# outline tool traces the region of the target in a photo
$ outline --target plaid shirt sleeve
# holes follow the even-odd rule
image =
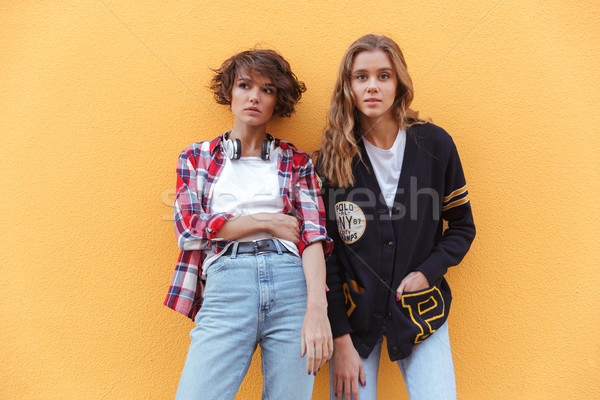
[[[211,161],[209,141],[187,147],[180,155],[177,167],[177,179],[176,194],[174,206],[175,216],[175,229],[178,243],[180,250],[208,250],[211,246],[211,241],[215,239],[215,235],[231,215],[224,213],[209,214],[204,210],[202,197],[207,181],[213,179],[208,170]]]
[[[302,157],[302,164],[299,170],[297,181],[294,187],[294,199],[296,203],[297,216],[302,222],[302,228],[301,239],[298,245],[299,251],[301,255],[305,247],[318,241],[323,241],[323,249],[326,256],[331,254],[333,247],[333,241],[327,234],[325,226],[326,219],[324,206],[316,176],[313,163],[310,157],[305,154],[298,154],[293,157]]]

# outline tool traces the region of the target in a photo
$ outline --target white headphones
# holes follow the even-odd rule
[[[231,160],[237,160],[241,158],[242,150],[242,146],[241,142],[239,138],[233,140],[229,139],[229,133],[231,132],[226,132],[223,136],[223,145],[225,152],[226,156]],[[273,152],[275,148],[275,142],[274,137],[270,134],[266,132],[267,139],[263,140],[261,151],[261,159],[266,161],[270,160],[270,156]]]

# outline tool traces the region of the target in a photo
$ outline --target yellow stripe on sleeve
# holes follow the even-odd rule
[[[469,199],[468,194],[467,196],[461,199],[455,201],[443,207],[442,206],[442,211],[447,211],[447,210],[466,203],[470,200]]]
[[[444,197],[443,202],[446,202],[455,197],[459,195],[464,194],[467,190],[466,185],[454,191],[449,195]]]

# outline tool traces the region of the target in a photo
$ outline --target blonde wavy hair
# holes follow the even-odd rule
[[[418,112],[409,108],[413,98],[413,84],[408,72],[406,63],[400,47],[390,38],[373,34],[369,34],[360,38],[350,45],[343,57],[339,68],[326,125],[323,131],[321,149],[316,153],[320,167],[321,173],[325,175],[331,186],[344,188],[354,184],[354,176],[352,168],[353,159],[357,156],[362,160],[358,143],[362,138],[358,124],[358,115],[351,87],[351,76],[353,63],[356,55],[364,51],[382,50],[388,55],[398,79],[397,91],[395,100],[390,110],[403,129],[416,124],[422,124],[427,122],[418,118]]]

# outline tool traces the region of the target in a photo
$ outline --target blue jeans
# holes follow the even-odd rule
[[[448,332],[447,321],[428,338],[422,342],[414,345],[410,356],[397,362],[404,379],[409,398],[413,400],[456,400],[456,387],[453,362]],[[359,400],[375,400],[377,396],[377,377],[383,339],[380,339],[367,359],[361,358],[366,377],[366,386],[359,385]],[[334,395],[333,379],[330,379],[330,399],[337,399]],[[340,400],[344,395],[338,393]],[[331,363],[330,364],[330,374],[332,374]]]
[[[176,396],[176,400],[233,400],[247,372],[256,346],[260,345],[262,362],[263,384],[262,399],[288,399],[309,400],[312,395],[314,377],[306,373],[306,358],[301,358],[301,333],[306,307],[306,284],[300,258],[290,253],[236,254],[236,246],[231,256],[220,257],[208,268],[203,306],[195,317],[196,327],[190,332],[191,342]]]

